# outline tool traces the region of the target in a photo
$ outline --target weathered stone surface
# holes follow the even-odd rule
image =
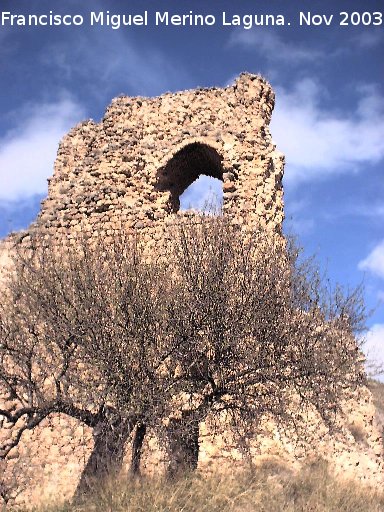
[[[109,236],[122,226],[135,226],[151,235],[160,229],[165,216],[179,212],[179,196],[201,173],[223,180],[223,199],[225,212],[232,217],[247,217],[247,222],[254,226],[265,225],[276,232],[280,231],[283,218],[283,198],[281,181],[283,173],[284,157],[278,152],[269,132],[269,124],[274,104],[274,94],[269,84],[261,77],[243,73],[233,85],[222,89],[217,88],[193,90],[151,98],[131,98],[123,96],[113,100],[100,123],[90,121],[82,122],[70,131],[60,143],[52,177],[49,181],[48,196],[43,203],[40,214],[30,231],[38,230],[60,239],[76,237],[76,231],[96,231],[105,236],[105,226],[111,221]],[[148,212],[144,219],[138,219],[138,211]]]
[[[100,123],[89,121],[78,124],[61,140],[47,197],[36,220],[27,231],[10,237],[0,244],[0,282],[9,263],[8,252],[13,243],[30,244],[30,235],[37,231],[62,243],[74,241],[80,233],[93,237],[103,236],[108,240],[122,228],[138,230],[149,243],[167,240],[167,231],[177,216],[193,216],[194,212],[179,212],[179,199],[184,190],[202,173],[223,181],[223,209],[236,225],[252,229],[262,226],[279,235],[283,218],[283,200],[282,181],[284,158],[271,139],[269,124],[274,104],[274,94],[269,84],[260,77],[243,73],[230,87],[193,90],[151,98],[118,97],[113,100]],[[340,434],[331,436],[312,413],[305,420],[307,439],[294,444],[295,432],[279,433],[272,419],[264,418],[263,430],[250,448],[255,463],[269,457],[278,457],[295,467],[306,457],[320,454],[332,462],[336,472],[376,485],[383,483],[383,442],[378,426],[374,420],[375,412],[369,391],[364,387],[357,392],[353,401],[345,404],[345,415],[340,420]],[[32,505],[49,500],[62,501],[71,496],[94,444],[90,430],[74,420],[63,415],[52,415],[34,431],[25,433],[18,448],[13,451],[6,470],[20,485],[14,502]],[[208,420],[200,425],[199,469],[207,472],[242,467],[245,461],[224,421],[222,431],[214,434]],[[157,439],[149,435],[145,437],[142,472],[152,474],[167,466],[167,457]],[[0,418],[0,435],[6,435],[10,425]],[[129,445],[127,451],[127,465],[129,461]]]

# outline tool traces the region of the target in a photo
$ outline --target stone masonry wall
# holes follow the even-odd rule
[[[151,98],[118,97],[113,100],[100,123],[89,121],[79,124],[64,137],[59,146],[53,177],[49,181],[48,198],[43,202],[40,214],[31,228],[60,239],[76,237],[76,232],[86,232],[93,236],[110,236],[122,226],[126,229],[144,230],[154,238],[161,238],[164,229],[164,221],[179,211],[179,198],[186,188],[202,174],[217,178],[223,182],[223,207],[225,212],[240,224],[266,227],[279,233],[283,218],[282,181],[284,158],[271,139],[269,124],[274,104],[274,94],[269,84],[258,76],[243,74],[228,88],[199,89]]]
[[[200,89],[148,98],[119,97],[113,100],[100,123],[89,121],[79,124],[64,137],[59,146],[53,177],[49,181],[48,195],[35,222],[25,231],[0,244],[0,273],[8,265],[7,253],[16,240],[28,244],[29,236],[37,232],[61,242],[75,241],[79,233],[94,237],[102,236],[107,239],[122,228],[141,233],[148,242],[167,239],[167,227],[174,222],[175,216],[194,214],[179,212],[181,194],[202,173],[223,181],[223,211],[236,223],[248,230],[263,226],[279,236],[283,219],[283,204],[282,181],[284,158],[271,139],[269,124],[274,104],[274,94],[269,84],[259,76],[241,74],[233,85],[223,88]],[[36,430],[23,435],[20,445],[11,452],[2,477],[9,489],[10,503],[34,505],[46,501],[61,501],[71,497],[93,445],[91,430],[65,415],[51,415]],[[259,436],[253,450],[254,458],[279,457],[293,464],[307,455],[309,449],[333,461],[336,469],[373,484],[383,481],[383,452],[378,428],[374,421],[374,410],[369,390],[362,388],[353,403],[347,405],[342,431],[339,437],[320,436],[316,421],[307,427],[314,432],[305,449],[280,436],[270,421],[265,421],[265,432]],[[214,436],[207,421],[200,426],[200,446],[199,469],[206,471],[243,464],[242,457],[226,429]],[[143,473],[158,473],[168,462],[154,437],[146,436],[142,464]],[[6,436],[10,426],[4,419],[0,421],[0,437]],[[355,440],[356,422],[361,436]]]

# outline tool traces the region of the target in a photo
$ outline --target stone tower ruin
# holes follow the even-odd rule
[[[17,241],[27,245],[34,232],[61,242],[75,241],[79,233],[92,237],[102,236],[106,241],[122,229],[139,233],[147,241],[158,241],[167,237],[167,229],[177,216],[192,214],[180,211],[180,196],[201,174],[221,180],[223,190],[223,210],[231,222],[247,229],[264,228],[277,235],[281,234],[283,217],[283,199],[282,182],[284,158],[273,143],[269,129],[274,102],[274,94],[269,84],[261,77],[244,73],[230,86],[222,88],[197,89],[151,98],[122,96],[114,99],[100,122],[86,121],[73,128],[60,143],[53,175],[49,180],[48,195],[35,222],[24,232],[10,237],[0,245],[0,283],[2,268],[6,268],[7,250]],[[91,430],[76,420],[62,414],[52,414],[33,430],[25,432],[18,446],[10,452],[6,470],[11,482],[17,482],[15,503],[33,505],[52,499],[60,501],[71,497],[94,446]],[[380,435],[373,421],[374,411],[369,391],[364,387],[356,402],[348,405],[348,413],[360,422],[366,436],[366,445],[357,445],[347,428],[344,438],[319,437],[317,449],[344,470],[350,469],[354,476],[368,482],[382,482],[382,451]],[[206,426],[199,426],[199,469],[209,471],[214,468],[241,464],[242,455],[224,432],[214,437]],[[260,436],[257,457],[280,457],[291,462],[304,458],[288,440],[281,440],[272,426],[267,425],[266,433]],[[143,471],[149,473],[166,463],[164,454],[154,440],[148,436],[145,441],[142,463]],[[4,418],[0,418],[0,436],[10,428]],[[0,407],[5,402],[0,395]]]
[[[284,158],[271,139],[269,125],[274,104],[274,94],[269,84],[259,76],[242,73],[232,85],[225,88],[198,89],[152,98],[122,96],[113,100],[100,123],[89,121],[79,124],[64,137],[59,146],[53,177],[49,181],[48,196],[33,228],[50,236],[72,239],[78,231],[88,232],[90,236],[110,236],[123,225],[126,229],[143,230],[154,237],[161,236],[161,227],[169,217],[180,212],[180,195],[202,174],[219,179],[223,184],[223,210],[235,223],[264,227],[280,233],[283,216],[282,181]]]

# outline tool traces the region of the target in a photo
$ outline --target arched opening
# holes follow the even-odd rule
[[[180,197],[180,210],[187,210],[189,209],[215,211],[217,208],[221,208],[223,197],[223,192],[222,183],[219,179],[204,175],[200,175],[183,193]]]
[[[180,208],[180,198],[195,181],[202,175],[218,180],[223,181],[223,173],[222,158],[214,148],[202,143],[195,142],[185,146],[172,157],[166,165],[159,169],[157,176],[157,182],[156,189],[162,191],[170,191],[171,194],[169,207],[170,211],[177,212]],[[192,189],[190,194],[183,195],[183,209],[197,205],[199,201],[198,194],[201,200],[210,200],[209,194],[210,192],[209,187],[213,188],[211,194],[217,193],[221,201],[222,192],[217,185],[213,186],[211,180],[202,180],[201,177],[198,183],[196,189]]]

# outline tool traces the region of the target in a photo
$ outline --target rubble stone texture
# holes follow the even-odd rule
[[[284,158],[272,141],[269,125],[274,104],[274,94],[269,84],[261,77],[243,73],[232,85],[225,88],[198,89],[152,98],[122,96],[113,100],[100,123],[89,121],[79,124],[64,137],[59,146],[53,177],[49,181],[48,195],[35,222],[26,231],[3,241],[0,247],[0,266],[6,266],[8,248],[16,240],[28,244],[29,236],[36,231],[61,243],[75,241],[79,233],[92,237],[102,236],[107,239],[122,228],[141,233],[148,243],[167,239],[167,227],[179,216],[194,214],[179,211],[181,195],[202,173],[223,181],[223,211],[236,223],[247,229],[262,227],[280,235],[283,218],[282,182]],[[61,415],[53,415],[35,430],[24,435],[19,447],[14,449],[6,469],[10,476],[16,475],[19,488],[11,489],[17,503],[35,504],[50,499],[62,501],[72,495],[92,446],[91,432],[76,421]],[[311,452],[329,459],[338,471],[375,485],[383,482],[383,448],[378,425],[374,421],[375,412],[369,391],[362,387],[354,402],[346,404],[346,414],[341,426],[342,433],[334,437],[321,431],[317,422],[308,420],[308,439],[302,443],[293,443],[288,434],[283,439],[270,420],[265,422],[265,431],[252,449],[255,458],[278,457],[295,464]],[[206,471],[220,470],[226,465],[230,468],[243,464],[243,456],[226,430],[214,437],[207,422],[200,426],[200,448],[199,469]],[[144,472],[155,473],[166,464],[166,458],[155,439],[147,436],[142,464]],[[0,423],[0,436],[6,435],[8,425],[3,419]]]
[[[280,232],[283,216],[282,181],[284,158],[271,139],[269,125],[274,104],[274,92],[263,78],[243,73],[232,86],[226,88],[199,89],[151,98],[121,96],[113,100],[100,123],[89,121],[79,124],[64,137],[59,146],[53,177],[49,181],[48,196],[32,229],[39,229],[49,236],[75,238],[78,231],[87,232],[92,236],[110,236],[122,226],[140,231],[145,230],[156,238],[161,236],[165,220],[179,211],[181,194],[202,174],[216,178],[223,182],[223,207],[225,212],[240,224],[265,227]]]

